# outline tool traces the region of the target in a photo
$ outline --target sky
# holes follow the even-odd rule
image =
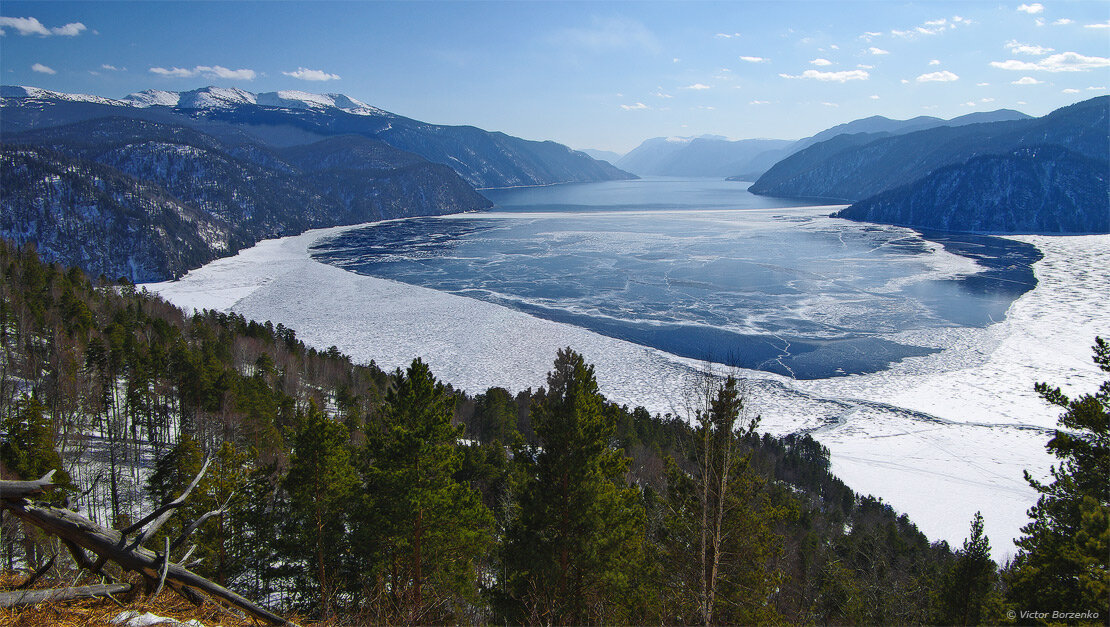
[[[1038,117],[1065,105],[1108,93],[1110,82],[1110,2],[819,1],[735,2],[28,2],[5,0],[0,6],[0,83],[114,97],[149,89],[184,91],[209,85],[238,87],[254,92],[286,90],[344,94],[400,115],[438,124],[469,124],[530,139],[551,139],[571,146],[627,152],[649,137],[714,134],[732,138],[798,139],[850,120],[876,115],[905,119],[923,114],[945,118],[1009,107]]]

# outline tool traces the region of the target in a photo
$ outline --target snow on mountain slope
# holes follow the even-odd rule
[[[74,102],[85,102],[117,106],[126,106],[128,102],[86,94],[71,94],[53,91],[35,87],[25,86],[15,86],[5,85],[0,88],[0,98],[32,98],[53,99]]]
[[[136,107],[164,106],[194,109],[226,108],[244,104],[302,110],[320,110],[333,109],[356,115],[371,116],[389,115],[387,112],[342,94],[317,94],[296,90],[285,90],[255,93],[236,88],[209,87],[183,92],[174,92],[154,89],[133,93],[118,101],[110,101],[110,104],[124,104]]]

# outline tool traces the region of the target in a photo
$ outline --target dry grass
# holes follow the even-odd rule
[[[135,592],[116,597],[120,604],[109,598],[99,598],[45,603],[14,608],[0,608],[0,626],[25,627],[71,627],[104,626],[119,627],[110,621],[124,611],[148,612],[179,621],[197,620],[207,627],[223,626],[227,627],[254,626],[262,624],[248,618],[244,618],[211,602],[198,606],[193,605],[171,590],[166,589],[156,598],[150,598]],[[25,579],[24,574],[0,573],[0,588],[12,589]],[[324,623],[307,622],[292,616],[286,618],[304,627],[327,627]],[[49,588],[66,584],[55,582],[40,582],[32,588]],[[135,589],[142,590],[142,585],[138,580],[133,582]]]

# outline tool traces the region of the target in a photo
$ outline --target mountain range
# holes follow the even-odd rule
[[[1028,115],[1014,110],[1002,109],[998,111],[973,113],[948,120],[929,116],[921,116],[906,120],[896,120],[880,116],[873,116],[838,125],[797,141],[770,139],[730,140],[721,136],[707,135],[696,137],[661,137],[649,139],[619,159],[609,161],[618,167],[641,176],[686,176],[725,177],[731,180],[753,181],[779,161],[811,146],[846,134],[869,133],[883,133],[895,135],[944,126],[954,127],[987,122],[1028,119]]]
[[[840,217],[931,229],[988,232],[1102,233],[1110,231],[1110,197],[1106,192],[1110,166],[1110,97],[1103,96],[1064,107],[1039,118],[979,122],[958,126],[941,126],[894,135],[887,132],[844,134],[814,144],[776,163],[749,188],[753,193],[781,197],[825,199],[856,204],[834,215]]]
[[[263,239],[298,233],[307,229],[418,215],[432,215],[484,209],[492,205],[475,188],[623,179],[633,176],[554,142],[534,142],[470,127],[444,127],[404,118],[339,94],[314,95],[301,92],[252,93],[237,89],[208,88],[186,92],[145,91],[117,100],[21,87],[4,87],[0,93],[0,171],[5,192],[0,201],[0,235],[19,243],[35,243],[43,258],[81,267],[91,273],[142,281],[163,280]]]

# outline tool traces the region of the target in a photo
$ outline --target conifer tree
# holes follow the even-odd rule
[[[999,599],[993,589],[996,579],[996,566],[991,558],[989,539],[985,536],[983,528],[983,516],[977,511],[971,523],[970,536],[964,541],[962,550],[957,553],[956,559],[945,575],[940,592],[940,609],[937,619],[937,623],[951,625],[977,625],[986,622],[994,622],[1001,616],[994,616],[991,611],[998,609]]]
[[[7,435],[0,441],[0,459],[6,468],[22,479],[37,479],[51,470],[55,471],[53,478],[55,484],[69,487],[70,477],[63,467],[61,459],[54,446],[53,431],[49,418],[44,415],[44,408],[36,396],[32,395],[21,402],[18,411],[2,424]]]
[[[344,559],[349,553],[348,521],[358,479],[351,461],[346,427],[328,417],[311,401],[307,410],[301,413],[293,444],[293,454],[284,485],[290,496],[292,514],[288,534],[301,540],[294,545],[299,558],[306,567],[299,583],[306,600],[324,615],[331,615],[336,595],[340,590]],[[310,598],[314,593],[317,599],[313,602]]]
[[[374,609],[380,617],[412,623],[453,621],[464,603],[472,603],[476,588],[476,562],[489,548],[492,518],[477,492],[454,478],[461,462],[458,442],[462,429],[451,424],[454,399],[420,359],[415,359],[405,373],[395,373],[395,385],[386,395],[383,421],[378,431],[369,433],[361,465],[365,480],[367,505],[360,521],[359,550],[373,571],[382,574],[384,580],[378,591],[387,590],[390,607]]]
[[[1059,421],[1060,427],[1045,447],[1061,461],[1051,469],[1052,481],[1044,485],[1026,473],[1026,479],[1041,495],[1037,503],[1028,513],[1032,519],[1022,530],[1025,535],[1017,542],[1021,550],[1013,565],[1007,597],[1009,601],[1022,610],[1074,612],[1096,611],[1102,620],[1110,615],[1110,478],[1110,380],[1106,380],[1096,392],[1073,399],[1044,383],[1037,384],[1036,389],[1045,400],[1065,410]],[[1110,342],[1096,337],[1094,361],[1103,372],[1110,373]]]
[[[521,462],[520,515],[510,532],[506,552],[508,594],[516,601],[514,620],[566,624],[623,621],[624,606],[643,552],[644,512],[638,488],[628,486],[624,478],[629,462],[614,445],[615,421],[612,414],[604,410],[593,369],[581,356],[568,348],[558,352],[553,369],[547,376],[548,386],[532,404],[532,424],[539,442],[538,448],[518,451],[516,458]]]

